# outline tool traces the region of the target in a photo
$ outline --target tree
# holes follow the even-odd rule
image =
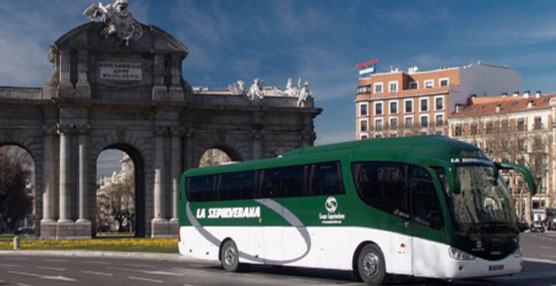
[[[127,175],[129,176],[124,176],[119,180],[105,188],[101,190],[97,191],[97,223],[100,232],[108,231],[112,228],[116,228],[121,231],[126,231],[133,232],[135,225],[135,190],[134,175]]]
[[[5,219],[9,217],[13,225],[18,221],[26,217],[32,210],[32,197],[26,193],[26,186],[29,181],[31,173],[28,167],[32,163],[24,154],[22,149],[18,149],[7,147],[0,147],[0,212]]]

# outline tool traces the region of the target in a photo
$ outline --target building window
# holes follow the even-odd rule
[[[361,120],[360,123],[360,132],[367,132],[368,130],[368,121],[366,120]]]
[[[368,136],[366,135],[361,135],[360,139],[362,140],[367,139],[368,139]]]
[[[368,104],[366,103],[360,103],[360,116],[367,116],[368,114]]]
[[[436,97],[435,100],[435,110],[443,110],[444,108],[444,97],[442,96],[440,97]]]
[[[517,121],[517,127],[518,131],[526,131],[525,123],[525,119],[523,118],[519,118]]]
[[[409,89],[418,89],[418,82],[416,81],[411,81],[413,82],[409,82]]]
[[[542,118],[540,117],[535,117],[534,120],[534,130],[538,130],[542,129]]]
[[[471,123],[470,128],[470,134],[473,135],[477,135],[478,133],[478,124],[476,123]]]
[[[398,92],[398,81],[393,81],[389,82],[389,92],[392,93]]]
[[[369,85],[365,85],[367,86],[361,86],[357,88],[357,94],[367,93],[371,93],[371,86]]]
[[[426,116],[421,116],[420,119],[420,123],[421,127],[428,127],[429,123],[428,120],[428,116],[424,115]]]
[[[439,80],[439,86],[441,87],[445,87],[449,86],[449,78],[442,78],[440,79]]]
[[[505,120],[502,120],[502,131],[504,132],[508,132],[509,130],[509,121],[507,119],[503,119]]]
[[[439,127],[444,125],[444,120],[443,120],[444,115],[442,114],[437,114],[435,120],[436,118],[436,126],[440,126]]]
[[[397,114],[398,112],[398,102],[396,101],[390,101],[390,114]]]
[[[527,148],[526,141],[525,139],[519,139],[518,142],[518,150],[523,152],[526,151]]]
[[[413,100],[411,99],[407,100],[404,101],[405,107],[405,112],[408,113],[413,113]]]
[[[375,94],[378,94],[383,93],[383,83],[376,83],[375,82],[374,87]]]
[[[408,128],[412,128],[413,126],[413,117],[406,117],[405,120],[405,127]]]
[[[424,82],[425,88],[434,88],[434,80],[425,80]]]
[[[494,129],[493,123],[492,121],[488,121],[486,124],[486,134],[491,134],[493,133],[493,129]]]
[[[391,129],[395,129],[398,128],[398,119],[396,118],[390,118],[390,127]]]
[[[391,132],[390,137],[394,138],[392,137],[397,137],[397,133],[392,133]]]
[[[424,98],[420,99],[420,110],[421,112],[425,112],[429,110],[428,105],[428,98]]]
[[[382,102],[378,102],[376,103],[375,104],[375,115],[382,115],[383,113],[383,106]]]
[[[380,131],[384,130],[383,129],[383,119],[375,119],[375,130]]]
[[[461,136],[462,134],[462,126],[461,124],[457,124],[455,127],[455,130],[454,135],[457,136]]]

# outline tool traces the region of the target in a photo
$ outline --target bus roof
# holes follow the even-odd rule
[[[390,156],[392,161],[404,161],[421,162],[433,159],[449,162],[451,158],[462,157],[484,157],[484,153],[477,147],[468,143],[452,139],[447,137],[434,135],[436,136],[426,136],[383,138],[339,143],[314,147],[306,147],[290,151],[285,153],[279,158],[274,158],[242,162],[240,163],[215,166],[193,169],[189,170],[183,175],[188,176],[206,175],[210,174],[236,171],[260,169],[265,168],[329,160],[338,160],[342,157],[357,153],[381,154],[385,156]]]

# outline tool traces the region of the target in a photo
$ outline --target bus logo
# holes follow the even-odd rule
[[[325,203],[325,207],[329,214],[330,213],[334,213],[337,209],[338,208],[338,204],[337,200],[333,197],[329,197],[326,201]]]

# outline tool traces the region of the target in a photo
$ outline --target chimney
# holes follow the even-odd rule
[[[503,92],[501,96],[503,97],[506,97],[507,95],[507,93],[505,92],[504,93]]]
[[[460,111],[461,105],[462,104],[456,104],[455,107],[455,111],[456,113]]]
[[[498,104],[496,107],[496,113],[499,113],[500,112],[501,104]]]
[[[515,97],[519,96],[519,91],[515,91],[514,93],[513,91],[513,97]]]
[[[525,98],[529,98],[530,94],[530,91],[528,90],[524,92],[523,97]]]
[[[539,90],[537,90],[535,94],[535,97],[538,98],[541,96],[541,91]]]
[[[533,107],[533,101],[528,101],[527,108],[529,108]]]

